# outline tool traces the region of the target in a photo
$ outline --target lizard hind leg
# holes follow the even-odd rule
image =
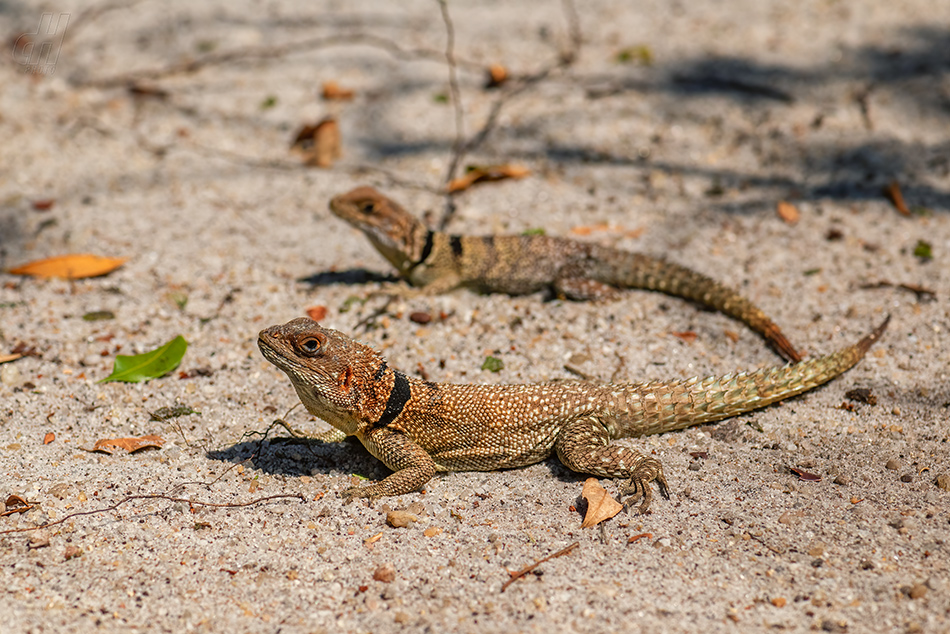
[[[642,499],[639,509],[641,514],[646,513],[652,500],[651,482],[656,481],[661,494],[669,499],[668,486],[659,460],[627,448],[609,444],[610,435],[605,424],[594,415],[576,419],[565,426],[558,435],[555,446],[559,460],[573,471],[609,478],[629,478],[628,483],[621,490],[622,495],[631,495],[628,503]]]

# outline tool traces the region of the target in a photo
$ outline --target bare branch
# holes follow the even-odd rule
[[[86,511],[71,513],[56,521],[38,526],[4,530],[0,531],[0,535],[4,534],[25,532],[43,529],[62,524],[74,517],[104,513],[115,510],[119,507],[133,500],[146,499],[161,499],[176,502],[186,503],[192,506],[202,506],[218,508],[237,508],[250,506],[271,500],[295,498],[303,502],[307,501],[304,496],[297,494],[283,494],[263,497],[245,502],[235,503],[217,503],[196,501],[183,498],[177,498],[162,494],[144,494],[128,496],[107,507]]]

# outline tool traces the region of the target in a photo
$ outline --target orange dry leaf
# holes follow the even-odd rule
[[[55,440],[55,433],[51,432],[47,432],[44,437],[43,444],[45,445],[49,444]]]
[[[28,511],[35,507],[35,505],[29,503],[22,497],[13,493],[5,501],[6,510],[0,514],[0,517],[8,516],[17,513],[23,513]]]
[[[327,307],[320,305],[307,308],[305,311],[309,318],[313,320],[318,322],[322,320],[326,317],[327,313]]]
[[[22,354],[14,353],[15,354],[0,355],[0,364],[10,362],[18,359],[22,357]]]
[[[451,193],[465,190],[476,183],[496,181],[511,178],[522,178],[530,174],[530,170],[522,166],[503,164],[504,165],[481,166],[470,166],[464,176],[454,179],[447,184],[447,191]]]
[[[694,342],[697,338],[697,333],[692,331],[682,331],[680,332],[670,332],[671,335],[678,338],[688,343]]]
[[[582,528],[592,527],[615,516],[622,510],[623,506],[607,494],[607,490],[600,486],[597,478],[588,478],[585,482],[582,491],[582,497],[588,501],[588,508],[582,524]]]
[[[895,180],[885,187],[883,192],[885,196],[903,216],[910,216],[911,212],[905,202],[898,182]]]
[[[794,205],[785,201],[778,201],[776,210],[779,217],[786,223],[792,225],[797,223],[800,219],[800,212]]]
[[[93,447],[93,451],[101,451],[110,454],[114,453],[117,449],[121,449],[130,453],[148,447],[160,448],[166,442],[162,438],[156,435],[146,435],[146,436],[135,438],[136,437],[113,439],[102,439],[97,441]]]
[[[34,261],[10,270],[10,274],[23,275],[28,275],[47,278],[56,277],[71,279],[94,277],[104,275],[114,270],[126,262],[128,258],[111,258],[85,254],[72,254]]]
[[[608,223],[598,223],[600,224],[592,225],[576,226],[571,229],[571,233],[576,235],[585,236],[589,235],[595,231],[604,231],[609,230],[610,227]]]
[[[301,153],[306,164],[323,168],[329,167],[334,161],[342,156],[340,131],[337,122],[331,117],[327,117],[315,125],[304,125],[297,133],[291,147]]]
[[[322,88],[322,98],[325,100],[351,100],[354,96],[354,91],[349,89],[343,89],[334,80],[328,80],[323,83]]]

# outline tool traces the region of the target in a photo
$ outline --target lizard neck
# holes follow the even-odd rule
[[[388,235],[382,238],[369,234],[370,238],[375,247],[403,276],[409,276],[415,268],[424,263],[432,252],[435,233],[429,230],[420,222],[414,220],[404,228],[401,235]]]

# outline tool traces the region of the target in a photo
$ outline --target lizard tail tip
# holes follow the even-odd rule
[[[880,339],[887,328],[891,318],[889,313],[878,327],[877,327],[860,341],[859,341],[856,347],[860,350],[862,354],[866,353],[869,348]]]

